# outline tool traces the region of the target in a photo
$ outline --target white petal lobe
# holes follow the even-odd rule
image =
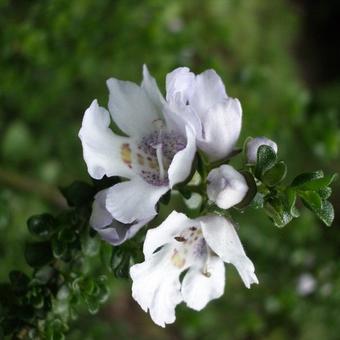
[[[208,274],[203,274],[200,268],[194,267],[189,270],[184,277],[182,284],[182,291],[183,299],[190,308],[199,311],[205,307],[209,301],[219,298],[223,295],[225,283],[225,269],[223,261],[218,256],[211,256],[210,260],[207,264],[207,268],[206,269]]]
[[[145,312],[150,311],[150,315],[153,321],[158,325],[162,327],[175,321],[175,307],[182,301],[182,297],[180,291],[179,271],[174,266],[170,266],[168,261],[170,248],[164,246],[160,251],[156,253],[150,258],[143,263],[132,266],[130,270],[130,274],[133,281],[132,290],[132,296],[140,305]],[[164,272],[166,272],[166,279],[164,279]]]
[[[122,81],[111,77],[107,82],[110,94],[109,97],[109,109],[113,119],[120,129],[128,135],[132,137],[142,137],[151,133],[154,129],[153,122],[161,118],[160,114],[150,98],[143,88],[132,82],[128,81]]]
[[[131,139],[115,135],[109,127],[110,123],[110,116],[108,111],[98,105],[97,100],[94,100],[90,106],[85,112],[81,128],[79,132],[79,136],[81,140],[83,148],[83,154],[90,176],[96,179],[101,179],[104,175],[111,176],[121,176],[129,178],[133,176],[133,171],[121,160],[121,148],[124,143],[129,143]]]
[[[204,237],[210,247],[224,262],[233,264],[238,271],[246,287],[249,288],[252,283],[258,283],[258,280],[255,274],[255,269],[253,264],[250,259],[246,255],[242,245],[232,223],[223,217],[214,215],[210,215],[202,218],[202,229]]]
[[[136,177],[129,181],[116,184],[108,190],[106,201],[106,208],[114,218],[123,223],[131,223],[145,219],[147,219],[155,216],[157,212],[156,211],[155,206],[162,195],[170,189],[166,186],[154,186],[144,181],[143,179]]]

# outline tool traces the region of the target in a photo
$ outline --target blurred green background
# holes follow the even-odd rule
[[[26,270],[22,253],[24,243],[28,238],[25,221],[32,214],[59,210],[63,207],[56,189],[58,185],[66,185],[76,179],[88,179],[78,135],[83,113],[94,97],[105,107],[108,99],[105,80],[112,76],[126,80],[141,81],[141,64],[146,63],[164,90],[165,75],[177,66],[187,65],[197,73],[212,67],[223,77],[229,95],[240,99],[244,110],[244,126],[240,145],[246,136],[266,135],[278,142],[280,158],[287,160],[290,174],[322,169],[329,173],[340,170],[340,130],[339,126],[340,96],[340,56],[337,33],[337,25],[340,8],[338,1],[202,0],[142,0],[12,1],[0,0],[0,281],[6,280],[9,271],[14,268]],[[98,315],[90,316],[85,312],[72,324],[68,339],[119,339],[123,338],[146,339],[340,339],[340,279],[339,186],[337,182],[332,200],[336,210],[336,220],[331,228],[324,227],[306,210],[301,218],[282,229],[275,228],[261,211],[250,211],[238,217],[240,236],[249,256],[255,264],[260,285],[247,290],[232,267],[228,267],[225,297],[211,303],[199,314],[181,305],[178,309],[176,323],[163,330],[155,325],[130,297],[130,282],[112,278],[113,291],[111,299]]]

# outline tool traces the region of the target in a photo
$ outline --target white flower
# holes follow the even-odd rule
[[[297,291],[299,295],[304,296],[308,295],[314,292],[316,288],[317,284],[316,280],[311,274],[307,273],[302,273],[298,279],[297,287]]]
[[[89,173],[94,179],[100,179],[104,176],[119,176],[130,179],[110,187],[100,198],[100,202],[95,202],[94,214],[91,219],[92,225],[102,229],[116,220],[124,224],[139,225],[153,218],[156,214],[155,206],[161,196],[176,184],[186,179],[190,172],[196,149],[194,132],[176,116],[167,117],[162,111],[165,102],[154,79],[144,65],[143,74],[143,81],[141,86],[128,81],[122,81],[112,78],[107,81],[110,93],[109,104],[110,113],[99,105],[95,99],[85,113],[79,135],[83,148],[83,153]],[[129,137],[124,137],[113,133],[110,127],[112,117],[114,123]],[[96,213],[97,206],[103,206],[102,211],[106,211],[105,218]]]
[[[149,310],[152,320],[162,327],[175,321],[175,306],[183,301],[191,308],[198,311],[204,308],[208,302],[221,296],[224,292],[225,280],[224,262],[234,264],[247,288],[253,283],[258,283],[253,263],[246,255],[236,232],[231,222],[221,216],[211,215],[194,219],[190,219],[183,214],[174,211],[169,216],[159,227],[152,229],[147,232],[143,250],[146,262],[132,266],[130,272],[133,281],[132,290],[133,298],[138,302],[145,312]],[[180,274],[187,270],[181,283]]]
[[[247,142],[246,147],[246,152],[247,160],[249,164],[256,164],[257,160],[257,155],[258,149],[261,145],[265,145],[270,146],[277,154],[278,149],[277,144],[273,141],[265,137],[254,137],[256,138],[252,138]]]
[[[168,74],[166,79],[167,101],[169,105],[168,109],[173,112],[174,115],[179,114],[191,125],[196,132],[197,144],[209,157],[213,161],[224,158],[230,154],[240,134],[242,119],[242,109],[239,100],[227,96],[224,85],[221,79],[214,70],[207,70],[200,74],[196,75],[190,71],[188,67],[181,67]]]
[[[244,176],[237,171],[230,165],[223,165],[218,168],[211,170],[207,178],[208,182],[207,191],[208,197],[211,201],[215,202],[217,206],[223,209],[227,209],[241,202],[245,196],[249,188],[245,179]]]

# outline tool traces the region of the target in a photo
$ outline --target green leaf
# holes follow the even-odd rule
[[[257,188],[254,177],[253,176],[250,172],[246,171],[243,171],[241,172],[245,179],[249,188],[245,197],[237,206],[236,204],[236,208],[244,208],[250,204],[253,200],[257,193]]]
[[[261,193],[259,192],[258,191],[252,201],[250,206],[256,209],[258,209],[263,208],[264,204],[264,195]]]
[[[310,204],[310,202],[309,202],[304,199],[303,198],[303,202],[305,206],[315,213],[320,220],[328,226],[332,226],[331,225],[334,219],[334,210],[333,206],[329,201],[325,200],[322,201],[321,206],[322,207],[316,207]]]
[[[30,232],[35,235],[45,239],[49,238],[53,233],[55,229],[56,223],[56,222],[53,216],[49,214],[45,213],[40,215],[35,215],[29,218],[27,222],[27,225]]]
[[[58,239],[58,240],[64,243],[70,243],[74,242],[77,238],[75,231],[68,226],[64,226],[59,232],[57,237]]]
[[[319,190],[318,191],[319,194],[321,198],[325,200],[329,198],[330,197],[332,193],[332,189],[329,187],[325,187]]]
[[[94,187],[89,184],[85,182],[79,181],[74,181],[70,186],[62,188],[60,188],[60,190],[63,195],[66,199],[68,204],[71,206],[80,207],[84,205],[88,204],[92,201],[95,194],[95,190]]]
[[[91,237],[88,233],[83,233],[84,236],[81,239],[81,247],[84,254],[85,255],[91,257],[95,256],[99,253],[100,247],[100,241],[98,237]]]
[[[30,281],[29,277],[24,273],[20,271],[14,270],[9,273],[9,277],[12,288],[17,294],[21,294],[25,292],[26,291]]]
[[[288,189],[286,192],[286,205],[287,209],[294,218],[296,218],[300,216],[300,214],[296,207],[295,207],[297,196],[297,194],[295,190],[288,188]]]
[[[58,259],[60,259],[67,255],[68,251],[68,247],[67,243],[63,242],[56,238],[52,240],[52,248],[53,256]]]
[[[325,177],[322,170],[319,170],[314,172],[308,173],[303,173],[297,176],[292,182],[291,186],[294,187],[300,186],[311,181],[317,179]]]
[[[273,167],[275,165],[277,157],[275,151],[269,146],[265,145],[261,145],[258,149],[257,154],[257,162],[255,168],[255,176],[260,179],[262,178],[263,174]]]
[[[298,186],[299,190],[319,190],[324,188],[330,185],[334,180],[337,176],[337,174],[333,174],[333,175],[326,176],[322,178],[314,179],[310,181]]]
[[[53,276],[55,273],[55,269],[51,266],[47,265],[40,268],[34,273],[34,277],[33,281],[41,285],[45,285]]]
[[[25,258],[27,263],[32,267],[40,267],[50,262],[53,258],[50,243],[48,242],[37,242],[35,243],[28,243],[25,248]]]
[[[309,207],[314,211],[321,209],[322,205],[322,200],[320,196],[317,192],[313,191],[306,191],[302,192],[299,192],[300,197],[302,198],[304,202],[306,202]]]
[[[263,182],[269,186],[274,186],[278,184],[283,181],[286,176],[287,172],[287,168],[286,164],[282,161],[281,161],[277,163],[263,175]]]
[[[293,218],[293,217],[287,209],[281,199],[277,198],[274,198],[267,201],[264,206],[266,214],[268,215],[275,225],[276,226],[281,228],[288,224]]]

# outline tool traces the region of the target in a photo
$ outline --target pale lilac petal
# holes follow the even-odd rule
[[[214,70],[210,69],[196,76],[195,83],[194,91],[191,96],[189,100],[190,105],[194,108],[202,119],[204,119],[204,117],[210,109],[218,103],[228,98],[227,97],[224,85],[222,80]]]
[[[166,77],[166,98],[168,102],[179,101],[185,104],[189,99],[192,95],[194,89],[194,85],[195,77],[194,73],[190,72],[190,69],[186,67],[181,67],[176,69],[170,73]]]
[[[201,120],[203,127],[203,138],[198,141],[198,145],[208,156],[213,161],[227,157],[233,149],[237,141],[240,134],[242,122],[242,109],[240,103],[237,99],[229,98],[211,107],[201,118]]]
[[[169,184],[171,188],[176,184],[184,181],[188,177],[191,172],[192,167],[192,163],[194,159],[196,151],[196,143],[195,136],[192,130],[188,127],[186,127],[186,135],[187,143],[186,147],[182,150],[176,153],[172,161],[168,170]]]
[[[107,82],[110,94],[109,99],[109,109],[114,121],[123,132],[132,137],[141,137],[146,136],[154,131],[154,126],[153,122],[161,119],[160,113],[151,100],[144,89],[133,82],[127,81],[122,81],[111,77]]]
[[[107,210],[105,206],[106,202],[106,197],[108,190],[108,188],[97,193],[92,207],[92,212],[89,223],[98,233],[104,240],[113,245],[118,245],[133,237],[142,227],[150,221],[150,219],[141,220],[135,223],[129,224],[124,224],[117,221],[112,216]]]
[[[152,77],[146,65],[143,65],[143,80],[141,86],[144,90],[157,109],[161,112],[165,103],[164,97],[161,93],[154,77]]]

